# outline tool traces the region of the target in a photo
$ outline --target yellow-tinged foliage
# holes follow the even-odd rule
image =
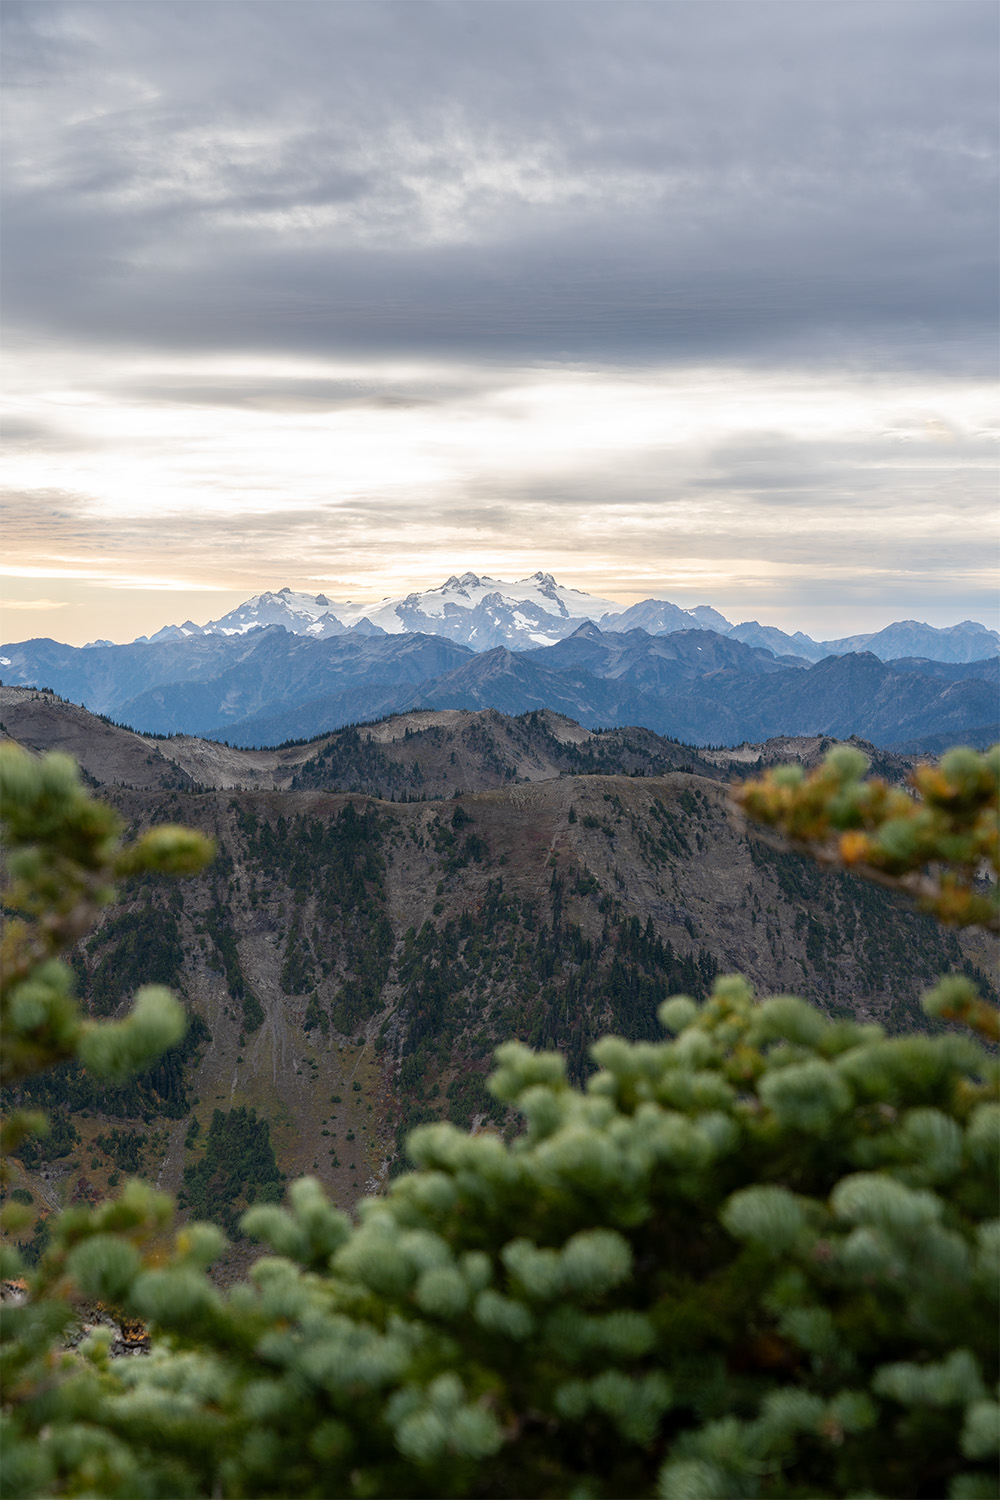
[[[979,925],[995,932],[1000,929],[1000,811],[1000,744],[983,755],[964,747],[949,751],[938,764],[921,765],[912,773],[910,792],[878,778],[862,779],[869,763],[862,753],[846,745],[834,749],[818,769],[807,776],[798,766],[781,767],[733,789],[733,798],[750,818],[778,831],[789,848],[912,895],[920,906],[951,926]]]

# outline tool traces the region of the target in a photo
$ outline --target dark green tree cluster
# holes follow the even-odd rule
[[[155,907],[148,903],[131,911],[123,911],[108,919],[87,945],[88,950],[100,954],[93,971],[87,978],[87,992],[94,1014],[108,1016],[120,1003],[122,994],[140,984],[150,983],[172,987],[178,983],[184,955],[177,918],[173,912]]]
[[[340,731],[297,770],[292,779],[292,790],[318,788],[348,790],[388,797],[408,789],[420,776],[414,777],[412,769],[391,760],[380,743],[373,741],[370,734],[363,735],[356,726],[348,726]]]
[[[239,1106],[229,1111],[214,1110],[201,1155],[184,1169],[184,1188],[180,1199],[182,1206],[189,1206],[197,1217],[217,1223],[231,1236],[239,1237],[239,1221],[244,1208],[254,1202],[276,1202],[280,1200],[283,1175],[277,1167],[267,1121],[259,1119],[254,1109]]]
[[[45,1162],[55,1161],[68,1156],[80,1139],[79,1132],[67,1114],[59,1113],[52,1118],[45,1117],[46,1130],[29,1133],[18,1145],[18,1155],[24,1165],[31,1168]]]
[[[336,816],[326,821],[302,815],[289,820],[280,815],[274,823],[237,807],[238,822],[245,844],[247,863],[256,869],[249,888],[252,907],[260,898],[259,892],[281,871],[292,893],[281,980],[287,994],[308,995],[334,968],[341,979],[331,1007],[332,1022],[341,1032],[353,1034],[380,1006],[382,990],[388,975],[394,936],[385,911],[385,871],[376,836],[380,815],[372,804],[359,810],[349,801]],[[312,930],[304,917],[310,897],[314,900]],[[309,1020],[320,1023],[315,1008]]]
[[[202,931],[212,939],[215,952],[209,964],[224,975],[230,996],[241,1003],[243,1036],[259,1029],[264,1020],[264,1010],[243,972],[231,916],[223,901],[217,883],[211,905],[205,915],[202,927],[196,927],[196,933]]]
[[[241,1226],[269,1247],[243,1283],[221,1290],[206,1273],[225,1243],[214,1226],[189,1225],[162,1254],[169,1202],[134,1182],[116,1202],[65,1212],[3,1339],[8,1368],[3,1481],[9,1496],[461,1496],[658,1496],[661,1500],[857,1496],[984,1500],[997,1494],[1000,1105],[996,1054],[965,1029],[889,1038],[876,1026],[831,1018],[791,995],[756,1002],[742,979],[722,978],[706,1001],[676,996],[659,1007],[666,1040],[603,1039],[591,1049],[597,1070],[582,1088],[570,1084],[562,1056],[507,1043],[489,1089],[523,1124],[512,1141],[437,1124],[415,1131],[409,1146],[416,1169],[361,1206],[356,1225],[334,1209],[311,1178],[292,1185],[287,1206],[254,1205]],[[118,1306],[154,1331],[150,1357],[111,1361],[104,1333],[61,1355],[27,1345],[64,1327],[66,1290]],[[964,977],[951,977],[923,998],[930,1016],[963,1019],[988,1035],[996,1020]],[[991,777],[994,817],[1000,760],[977,757],[976,778]]]
[[[113,1127],[108,1132],[97,1134],[94,1146],[111,1158],[118,1169],[130,1173],[140,1173],[144,1170],[145,1160],[145,1150],[149,1143],[146,1133]]]
[[[188,1014],[186,1030],[180,1040],[134,1076],[115,1083],[89,1072],[74,1059],[22,1080],[1,1094],[2,1107],[29,1106],[36,1110],[58,1111],[67,1117],[78,1110],[93,1110],[116,1118],[143,1119],[148,1125],[155,1117],[182,1118],[191,1110],[190,1077],[212,1035],[203,1019],[196,1014]],[[38,1147],[42,1155],[51,1158],[52,1127]]]

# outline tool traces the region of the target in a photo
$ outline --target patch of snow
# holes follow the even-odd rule
[[[446,614],[473,609],[492,595],[499,606],[511,609],[526,605],[558,618],[588,618],[619,609],[618,605],[557,584],[550,574],[540,572],[514,583],[466,572],[461,575],[452,575],[438,587],[397,597],[389,597],[373,609],[366,605],[345,603],[336,607],[337,616],[346,626],[365,613],[390,634],[421,627],[411,616],[418,614],[428,621],[439,619]],[[537,620],[533,619],[523,624],[538,624]]]
[[[446,633],[454,640],[484,645],[484,633],[462,622],[482,605],[503,629],[514,615],[515,630],[536,645],[552,645],[563,636],[563,622],[596,618],[621,609],[615,603],[558,584],[551,573],[540,571],[516,582],[507,582],[468,571],[450,576],[439,586],[384,598],[379,605],[353,601],[337,603],[321,593],[312,595],[293,591],[289,586],[255,595],[225,615],[200,627],[189,620],[181,627],[165,627],[154,639],[180,639],[182,634],[243,636],[254,628],[278,624],[289,632],[324,639],[340,626],[350,630],[363,618],[389,635],[418,632],[439,633],[446,618],[450,627]],[[543,624],[547,618],[554,622],[548,631]]]

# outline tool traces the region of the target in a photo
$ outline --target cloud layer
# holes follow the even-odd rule
[[[988,607],[993,580],[985,568],[996,431],[987,413],[996,346],[996,7],[976,0],[854,5],[793,0],[535,5],[452,3],[55,4],[4,7],[8,113],[3,276],[8,344],[10,543],[16,565],[154,579],[236,592],[328,575],[376,595],[468,565],[495,573],[544,566],[624,601],[649,591],[836,633],[913,613],[941,622]],[[108,633],[76,602],[79,619],[82,635]]]

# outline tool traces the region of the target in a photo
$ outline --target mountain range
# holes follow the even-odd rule
[[[647,599],[624,610],[612,601],[563,586],[543,570],[514,583],[467,573],[449,577],[442,585],[369,604],[332,600],[322,593],[312,595],[285,587],[256,595],[222,617],[200,626],[191,621],[167,626],[135,643],[179,641],[198,636],[239,636],[268,625],[279,625],[290,632],[322,640],[350,632],[369,635],[436,634],[480,652],[502,645],[521,650],[552,645],[574,631],[584,619],[599,625],[603,631],[625,632],[638,627],[653,635],[704,628],[774,652],[810,661],[866,650],[884,660],[913,656],[948,661],[974,661],[1000,651],[1000,634],[970,620],[942,629],[911,620],[896,622],[881,630],[818,643],[799,630],[792,634],[751,621],[734,625],[709,604],[686,610],[663,599]],[[98,640],[90,644],[103,647],[112,643]]]
[[[195,734],[244,746],[271,745],[414,709],[495,709],[511,715],[547,708],[572,716],[587,727],[639,725],[685,742],[703,745],[763,740],[778,734],[860,735],[884,747],[936,737],[983,747],[997,737],[1000,656],[969,663],[943,663],[915,657],[884,662],[868,651],[827,657],[814,664],[702,628],[651,636],[645,630],[605,631],[585,620],[552,645],[519,652],[500,645],[482,653],[438,635],[420,633],[366,634],[353,630],[319,639],[272,624],[237,635],[209,634],[127,645],[75,648],[44,639],[2,647],[2,671],[7,683],[42,687],[146,733]]]
[[[0,647],[0,669],[6,682],[49,689],[144,732],[198,734],[245,746],[274,744],[418,708],[496,709],[511,714],[551,707],[590,727],[635,725],[701,745],[761,740],[777,734],[861,735],[880,745],[931,749],[962,740],[981,747],[997,737],[1000,635],[972,621],[943,630],[908,620],[875,632],[823,643],[751,622],[734,626],[709,604],[686,611],[668,601],[650,599],[620,611],[609,601],[560,585],[544,571],[513,584],[467,572],[433,589],[384,600],[377,607],[281,590],[259,594],[216,621],[168,627],[124,646],[100,641],[78,649],[43,638]]]

